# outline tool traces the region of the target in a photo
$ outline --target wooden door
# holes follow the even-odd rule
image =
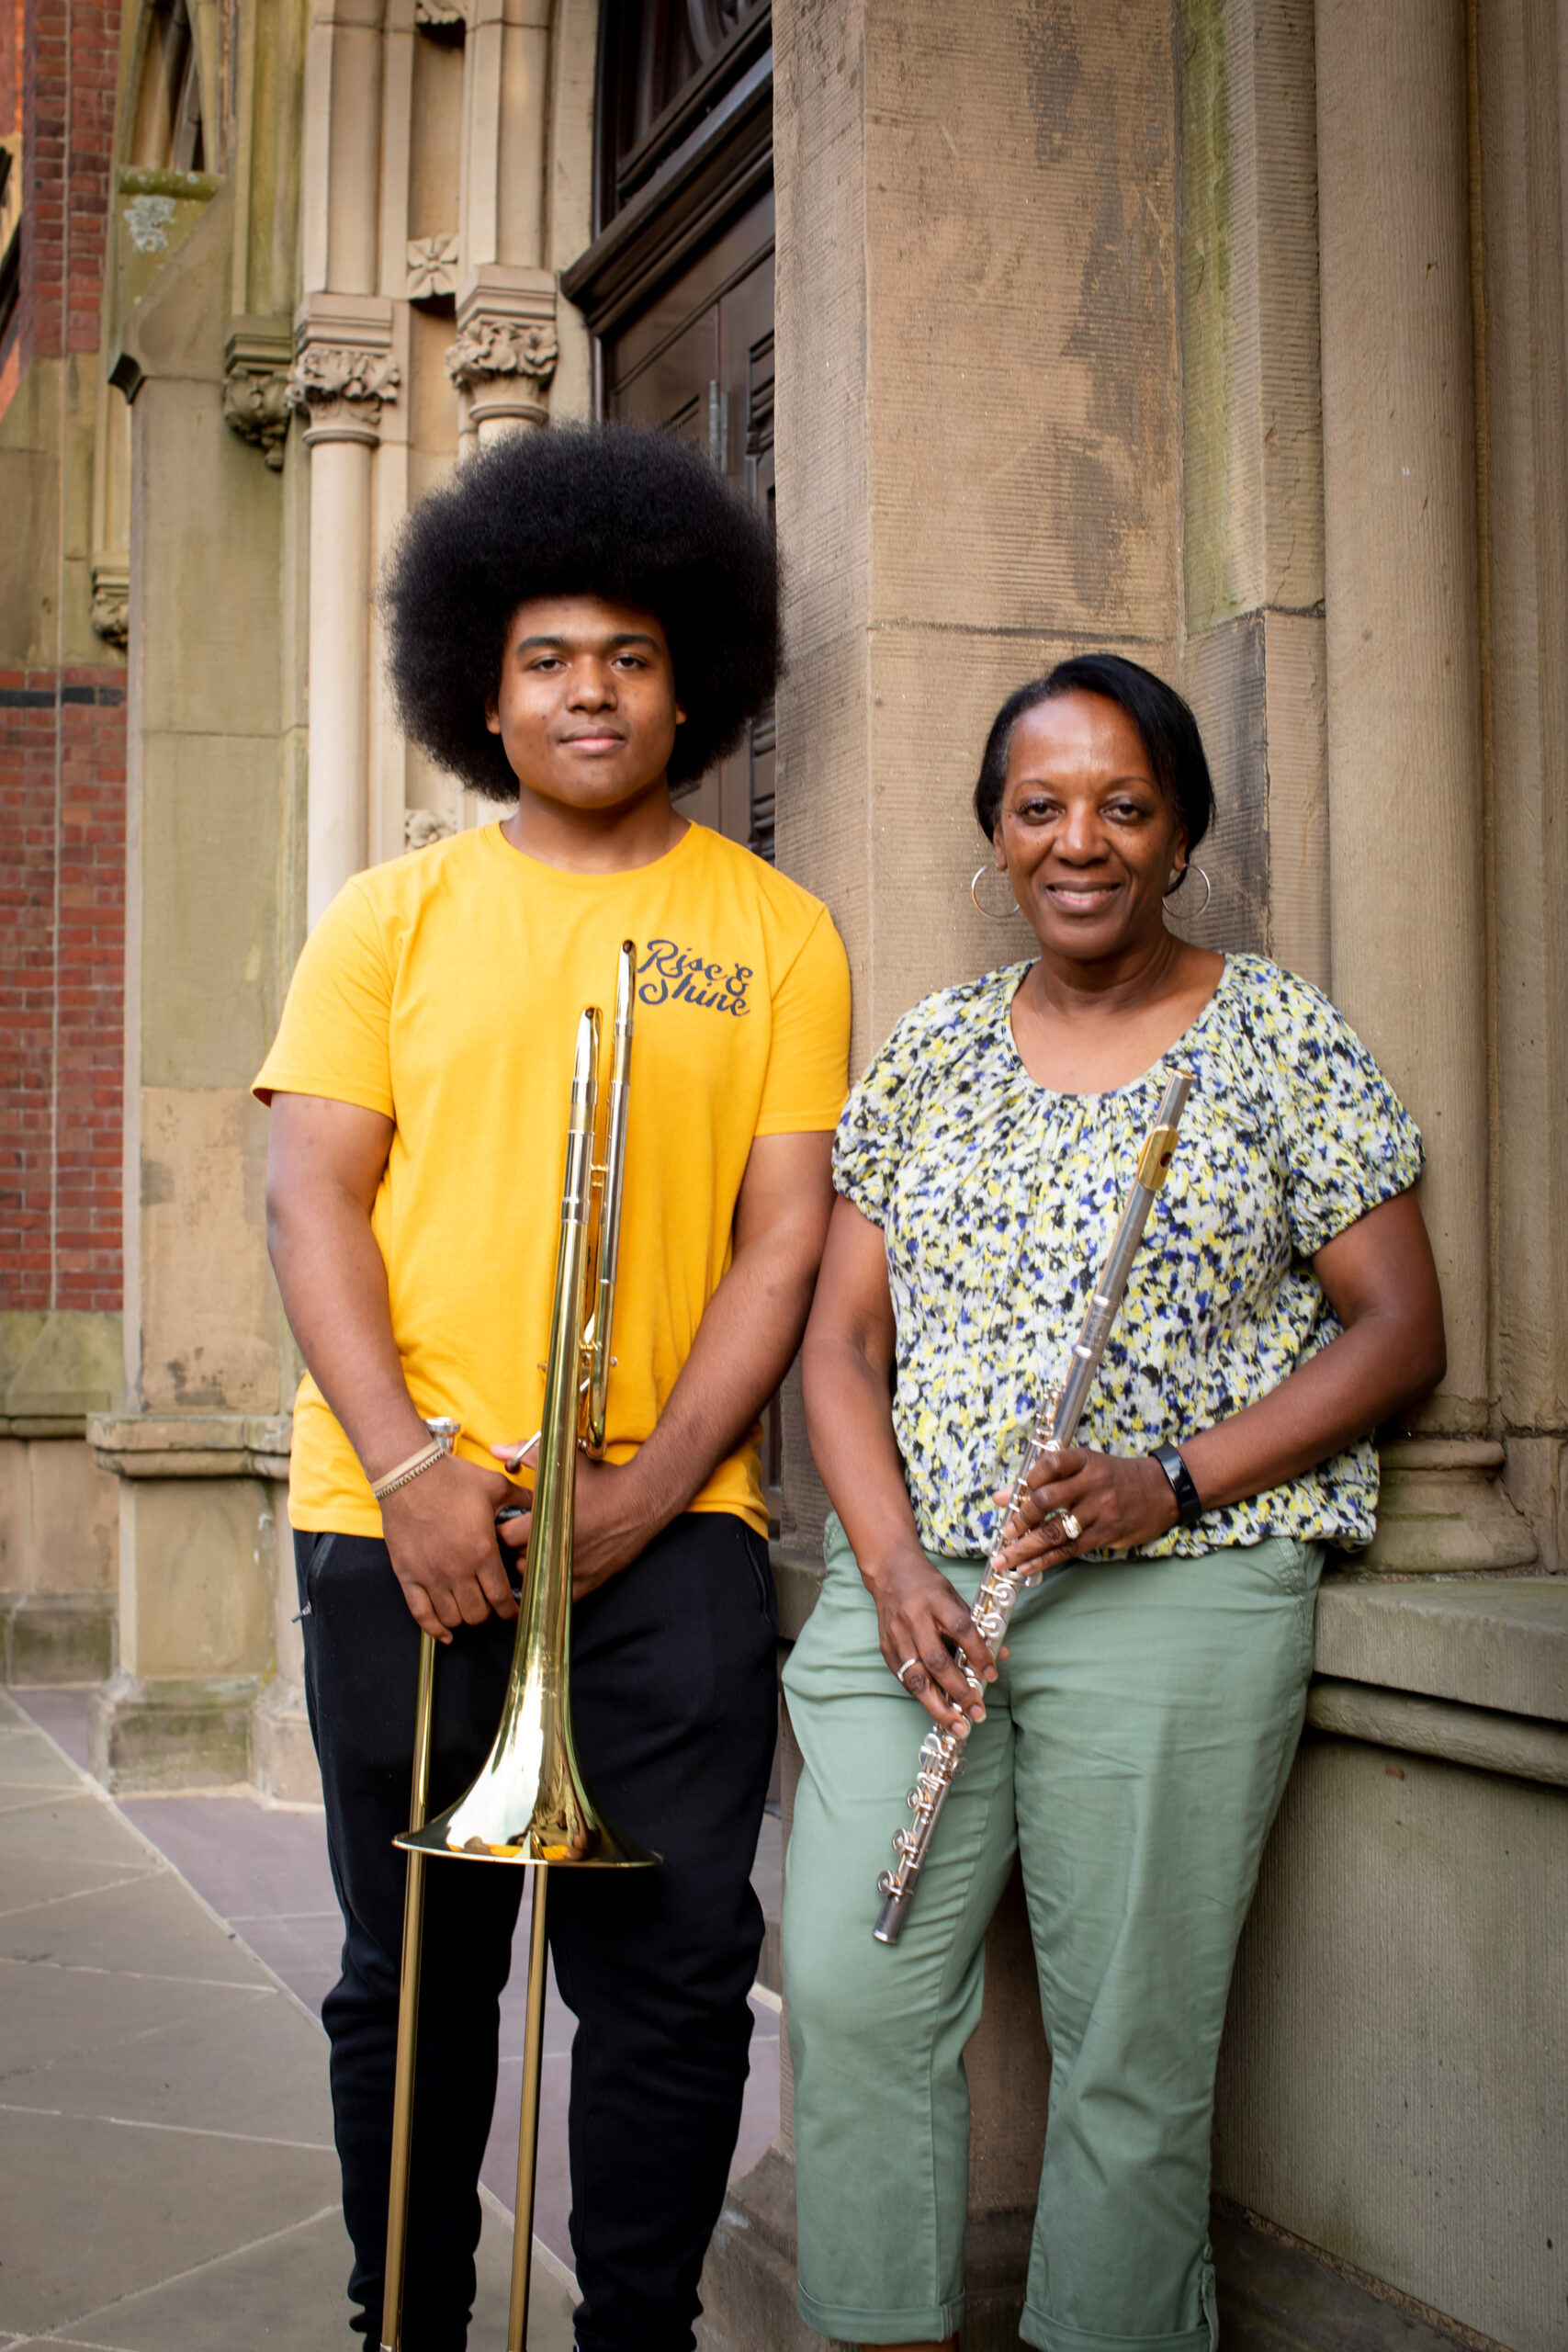
[[[773,523],[773,201],[771,188],[629,323],[603,343],[606,412],[612,417],[673,431],[702,453]],[[774,731],[771,704],[738,752],[682,795],[684,812],[773,860]]]

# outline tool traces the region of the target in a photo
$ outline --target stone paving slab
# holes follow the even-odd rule
[[[0,2346],[6,2352],[212,2352],[217,2345],[347,2352],[349,2250],[340,2217],[320,2020],[6,1694],[0,1692]],[[491,2352],[504,2344],[511,2217],[488,2198],[471,2346]],[[539,2250],[529,2352],[570,2352],[570,2284],[562,2266]],[[267,1816],[251,1804],[209,1821],[218,1860],[236,1826],[235,1854],[268,1842]]]
[[[299,2010],[279,1989],[182,1984],[178,2018],[170,2018],[169,1984],[143,1979],[116,1982],[112,2002],[84,2004],[80,1978],[64,1972],[21,1971],[0,1966],[0,2098],[6,2105],[239,2135],[332,2150],[333,2139],[323,2050],[310,2071],[302,2070]],[[26,2001],[6,2001],[19,1973],[32,1976]]]

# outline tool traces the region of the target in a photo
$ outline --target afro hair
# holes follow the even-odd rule
[[[722,482],[701,456],[669,434],[622,425],[566,425],[513,435],[466,461],[450,484],[426,496],[410,514],[389,567],[381,598],[389,643],[389,672],[403,730],[444,768],[489,798],[513,801],[518,787],[498,737],[486,727],[485,704],[497,691],[509,622],[521,602],[542,596],[585,594],[653,613],[665,629],[684,720],[667,770],[671,786],[694,782],[736,746],[746,725],[772,695],[780,668],[778,571],[771,532],[759,514]]]

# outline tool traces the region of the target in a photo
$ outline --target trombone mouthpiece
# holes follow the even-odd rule
[[[614,1018],[614,1034],[616,1038],[629,1038],[632,1027],[632,1011],[637,966],[637,943],[627,938],[622,942],[619,952]]]
[[[587,1125],[592,1125],[593,1098],[596,1094],[600,1014],[598,1007],[585,1007],[580,1018],[576,1040],[571,1092],[570,1125],[575,1127],[582,1123],[582,1112],[587,1111]]]

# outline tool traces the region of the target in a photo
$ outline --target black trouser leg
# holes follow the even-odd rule
[[[573,2046],[570,2121],[573,2247],[581,2296],[576,2332],[581,2352],[688,2352],[703,2258],[720,2210],[739,2125],[752,2020],[749,2004],[764,1925],[750,1882],[776,1736],[775,1611],[765,1544],[733,1515],[686,1514],[631,1566],[574,1607],[571,1671],[576,1744],[590,1790],[617,1825],[664,1857],[652,1871],[552,1872],[548,1898],[549,1938],[559,1992],[580,2020]]]
[[[321,1770],[331,1864],[345,1926],[342,1978],[323,2004],[345,2220],[355,2254],[349,2289],[355,2331],[379,2344],[406,1858],[390,1841],[408,1823],[419,1636],[380,1540],[352,1536],[297,1534],[295,1554],[304,1616],[306,1694]],[[434,1859],[425,1869],[425,1916],[404,2330],[406,2352],[463,2352],[473,2298],[480,2214],[477,2184],[495,2098],[500,1993],[506,1982],[524,1872]],[[431,1812],[463,1793],[491,1747],[505,1689],[515,1628],[496,1619],[459,1632],[436,1656]]]

